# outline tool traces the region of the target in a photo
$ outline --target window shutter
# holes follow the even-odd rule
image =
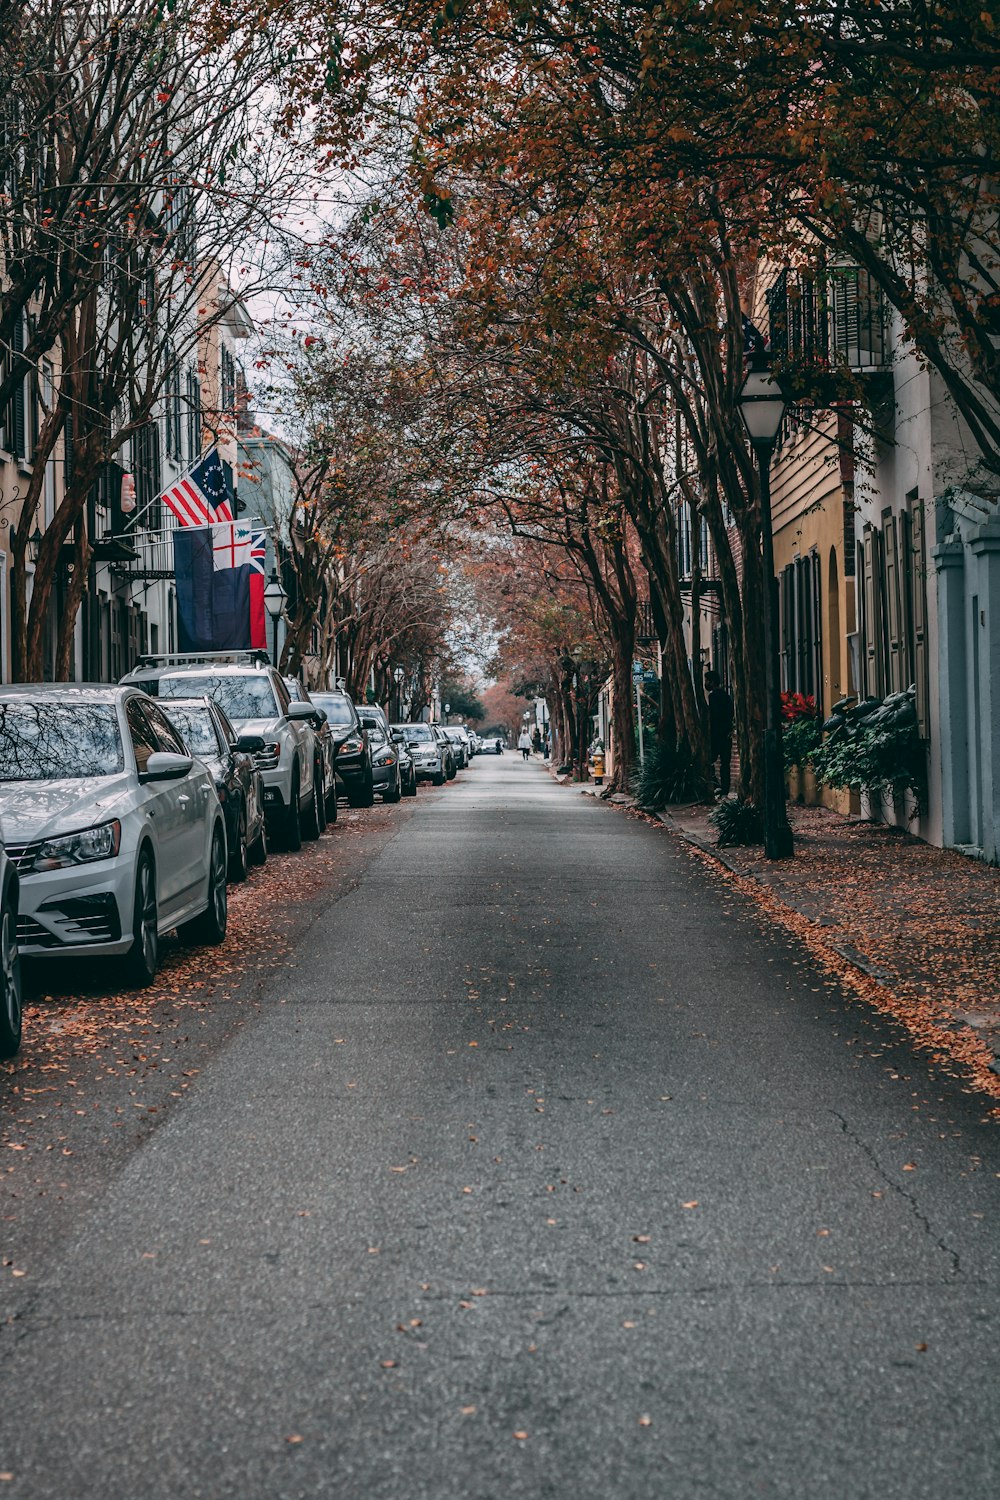
[[[886,600],[886,625],[888,644],[887,678],[890,690],[894,692],[902,691],[902,672],[900,626],[901,619],[898,556],[897,526],[895,516],[886,516],[883,526],[883,539],[885,562]]]
[[[11,431],[12,451],[17,458],[26,459],[28,455],[27,440],[27,378],[22,376],[14,390],[11,403],[12,409]],[[12,348],[16,355],[24,350],[24,326],[22,317],[17,320],[12,330],[11,338]]]
[[[910,510],[910,569],[912,581],[913,660],[913,678],[916,688],[916,708],[921,738],[929,738],[929,683],[927,641],[927,588],[925,550],[925,510],[923,501],[913,499]]]
[[[879,661],[878,644],[880,631],[875,572],[876,568],[876,535],[870,526],[865,529],[863,544],[863,563],[864,569],[863,586],[864,608],[864,651],[865,693],[873,696],[877,691],[879,680]]]

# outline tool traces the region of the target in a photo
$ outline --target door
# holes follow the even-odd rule
[[[155,847],[159,927],[171,926],[170,918],[179,908],[182,892],[187,882],[184,853],[184,804],[180,803],[178,790],[185,782],[164,782],[141,783],[142,804],[149,817],[153,832]],[[138,698],[130,698],[126,705],[126,720],[138,771],[142,776],[150,756],[162,749]]]
[[[181,866],[177,898],[184,905],[204,899],[207,889],[212,829],[212,781],[210,773],[196,760],[193,767],[186,777],[165,784],[175,795],[177,823],[177,848]],[[188,755],[183,741],[158,705],[151,703],[144,705],[144,712],[151,726],[159,750],[171,754]]]

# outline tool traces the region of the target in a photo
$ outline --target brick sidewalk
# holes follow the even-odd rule
[[[813,952],[872,1003],[901,1019],[919,1045],[958,1060],[980,1088],[1000,1096],[1000,871],[890,828],[843,817],[824,808],[788,807],[797,845],[794,860],[769,863],[759,848],[717,848],[707,806],[675,807],[660,815],[662,822],[721,864],[805,940]]]

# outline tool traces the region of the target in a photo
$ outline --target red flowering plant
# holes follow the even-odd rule
[[[781,716],[784,724],[789,724],[803,718],[816,718],[817,714],[815,699],[810,695],[805,695],[794,692],[782,692],[781,697]]]
[[[812,696],[791,692],[781,693],[782,741],[786,771],[795,766],[805,767],[820,742],[821,735],[815,700]]]

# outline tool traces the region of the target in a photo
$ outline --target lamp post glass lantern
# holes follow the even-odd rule
[[[745,378],[738,399],[739,409],[758,463],[760,489],[761,547],[767,605],[763,613],[765,684],[764,778],[764,807],[763,811],[765,856],[770,859],[788,858],[793,854],[793,836],[787,815],[781,733],[778,586],[775,576],[770,491],[770,466],[774,448],[784,415],[786,403],[780,386],[769,369],[757,363],[752,365]]]
[[[288,596],[278,577],[276,569],[272,568],[263,596],[265,607],[272,621],[273,629],[273,653],[275,665],[278,661],[278,621],[282,614]]]

